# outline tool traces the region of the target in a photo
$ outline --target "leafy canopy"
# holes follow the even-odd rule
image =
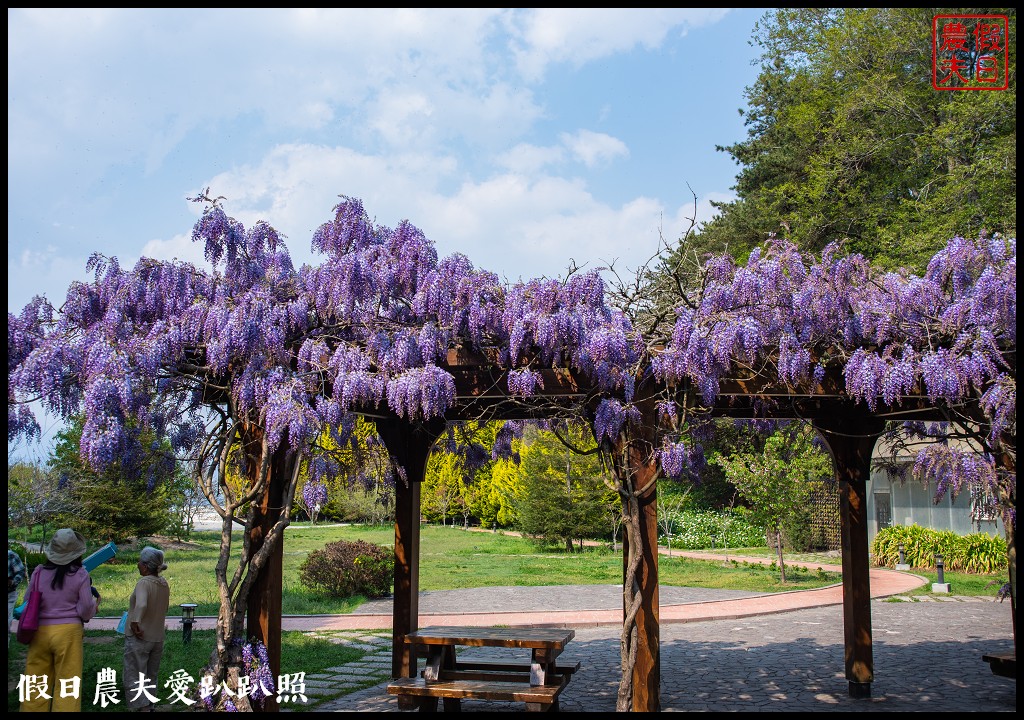
[[[722,213],[701,229],[700,237],[707,247],[727,248],[740,257],[775,233],[788,236],[804,249],[818,251],[834,240],[847,239],[851,249],[888,267],[924,268],[932,254],[954,235],[976,236],[982,232],[1016,233],[1015,9],[998,10],[1009,15],[1010,87],[999,92],[940,92],[932,89],[932,17],[939,11],[933,8],[782,8],[769,11],[755,29],[753,43],[761,49],[761,73],[746,92],[747,107],[741,111],[748,131],[745,140],[721,148],[738,163],[737,200],[718,205]]]

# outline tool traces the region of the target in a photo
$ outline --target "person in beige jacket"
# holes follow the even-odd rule
[[[140,576],[130,598],[128,615],[125,632],[124,669],[123,677],[129,709],[137,711],[155,711],[155,705],[159,673],[165,637],[165,623],[169,602],[169,585],[160,573],[167,568],[162,550],[147,546],[140,553],[138,568]]]

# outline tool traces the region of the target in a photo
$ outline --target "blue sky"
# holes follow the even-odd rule
[[[8,306],[15,313],[37,293],[59,305],[69,281],[86,279],[85,262],[93,251],[115,256],[127,267],[141,256],[202,262],[202,249],[189,240],[201,207],[185,199],[205,187],[226,198],[225,211],[248,225],[262,218],[284,233],[295,264],[317,261],[309,249],[312,232],[330,217],[340,194],[359,198],[375,221],[392,226],[406,218],[433,239],[441,257],[455,252],[509,280],[564,275],[569,263],[633,270],[658,249],[659,232],[671,240],[687,228],[697,195],[697,221],[711,217],[710,201],[731,198],[737,165],[716,147],[743,139],[744,90],[757,76],[750,33],[765,9],[650,9],[350,10],[8,9]]]

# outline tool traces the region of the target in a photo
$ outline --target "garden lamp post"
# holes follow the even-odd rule
[[[943,555],[936,553],[934,556],[937,573],[937,582],[932,584],[932,592],[943,593],[951,593],[951,585],[944,580],[944,560]]]
[[[181,622],[183,627],[183,644],[190,644],[192,633],[192,628],[195,622],[195,610],[198,604],[192,603],[180,603],[182,614]]]
[[[906,561],[906,548],[904,543],[899,543],[898,548],[898,563],[895,567],[896,570],[903,571],[909,571],[910,567]]]

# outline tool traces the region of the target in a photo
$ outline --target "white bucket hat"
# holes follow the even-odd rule
[[[48,560],[56,565],[67,565],[84,554],[86,547],[86,540],[82,534],[69,528],[64,528],[59,530],[54,534],[46,548],[45,553]]]

